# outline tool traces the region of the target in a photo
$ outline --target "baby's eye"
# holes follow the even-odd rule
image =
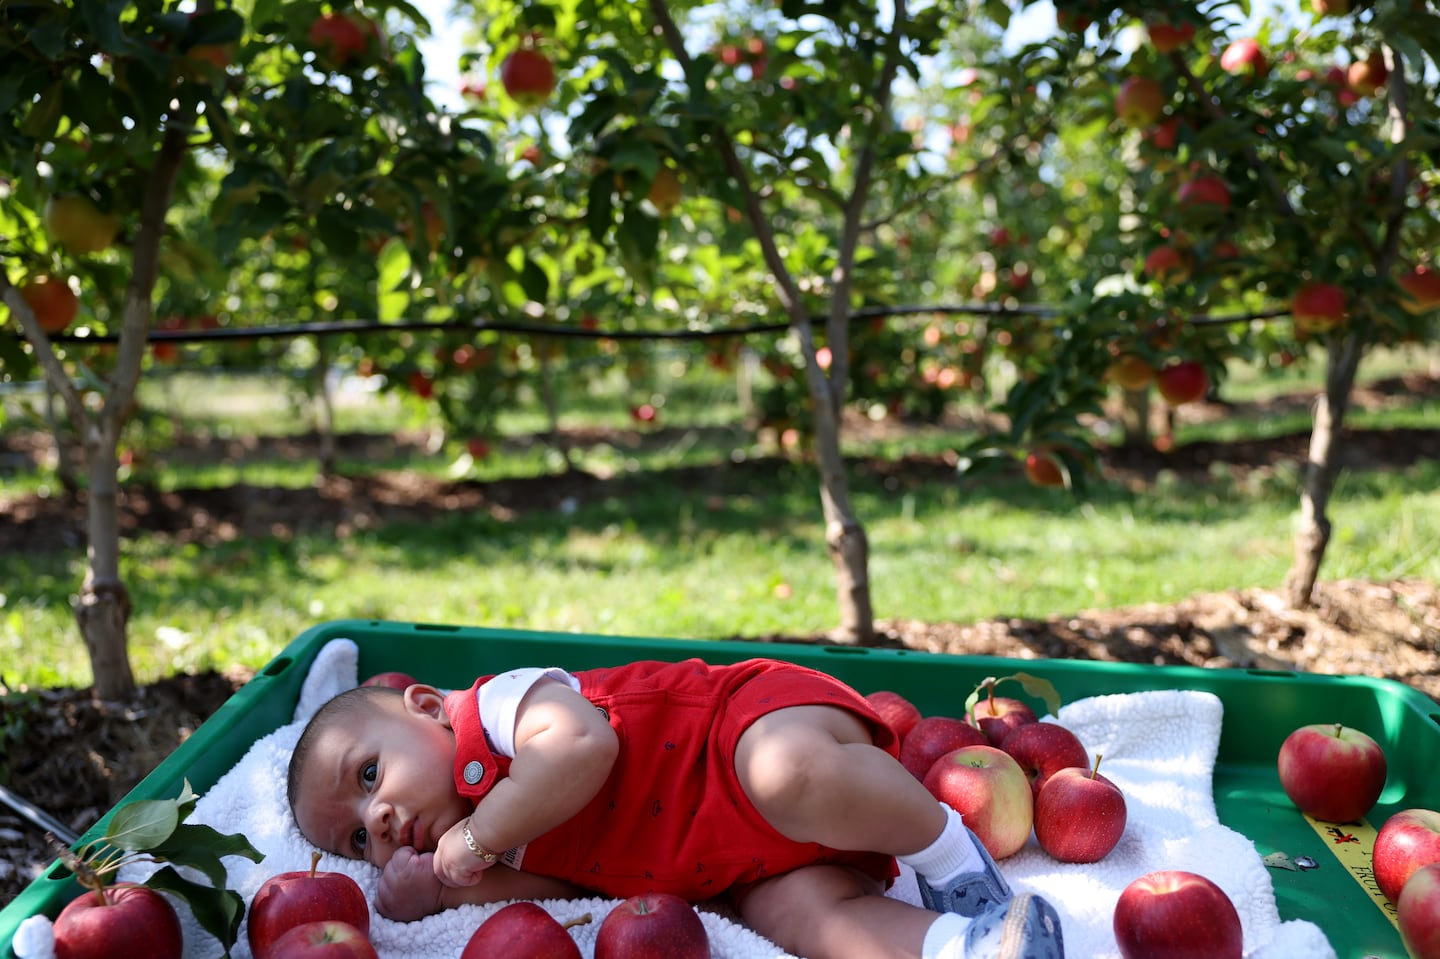
[[[361,771],[361,779],[364,784],[369,785],[373,785],[377,777],[377,764],[372,761],[364,764]]]
[[[359,854],[360,858],[364,857],[368,838],[366,829],[360,827],[352,835],[352,848]]]

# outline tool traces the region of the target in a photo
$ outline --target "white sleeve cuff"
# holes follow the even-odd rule
[[[516,669],[500,674],[482,685],[476,693],[480,721],[491,750],[497,755],[513,758],[515,754],[515,724],[519,704],[534,684],[543,678],[550,678],[565,683],[578,692],[580,688],[579,680],[564,670],[556,667],[542,668],[531,667]]]

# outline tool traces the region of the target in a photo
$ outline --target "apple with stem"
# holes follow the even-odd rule
[[[1373,851],[1372,860],[1376,881],[1381,891],[1392,903],[1397,902],[1408,879],[1422,867],[1440,862],[1440,811],[1420,808],[1411,808],[1395,813],[1385,820],[1378,831]]]
[[[1037,721],[1038,717],[1028,704],[1015,698],[994,695],[994,683],[986,683],[985,687],[986,693],[976,701],[966,719],[984,734],[989,744],[998,748],[1010,732],[1023,725]]]
[[[1116,903],[1112,921],[1116,942],[1123,959],[1240,959],[1243,955],[1243,932],[1237,909],[1221,888],[1208,878],[1192,872],[1173,870],[1162,870],[1143,875],[1126,886]]]
[[[1420,867],[1405,883],[1397,904],[1397,922],[1403,942],[1412,959],[1440,959],[1440,863]]]
[[[957,811],[993,857],[999,861],[1018,852],[1028,840],[1033,824],[1033,800],[1028,779],[1016,760],[1001,750],[989,745],[974,745],[960,748],[944,755],[932,765],[923,782],[926,789],[939,800]]]
[[[916,779],[922,781],[936,761],[947,753],[964,746],[986,744],[985,736],[979,729],[957,718],[937,715],[921,718],[901,742],[900,762]]]
[[[1350,822],[1363,816],[1374,806],[1384,787],[1388,767],[1384,751],[1375,740],[1363,732],[1336,723],[1305,725],[1291,732],[1280,746],[1277,764],[1279,779],[1286,794],[1301,811],[1316,819],[1331,822]]]
[[[97,889],[88,889],[65,906],[56,919],[53,928],[56,959],[108,959],[115,956],[142,956],[157,959],[180,959],[183,949],[181,926],[174,907],[161,894],[146,886],[132,883],[117,883]]]
[[[1070,730],[1054,722],[1036,722],[1023,725],[1009,732],[1000,748],[1018,762],[1030,782],[1033,796],[1037,797],[1048,780],[1061,770],[1073,767],[1088,769],[1090,764],[1088,752],[1077,736]]]
[[[563,924],[535,902],[517,901],[504,906],[487,918],[473,933],[461,953],[460,959],[489,959],[503,955],[509,959],[581,959],[581,952],[568,931],[571,927],[589,923],[593,917],[588,913]]]
[[[365,933],[345,922],[336,920],[323,920],[303,923],[289,929],[262,953],[256,954],[264,959],[379,959],[378,954]]]
[[[902,744],[904,740],[923,718],[921,711],[907,698],[901,694],[892,690],[878,690],[865,695],[865,699],[886,724],[890,726]]]
[[[252,899],[248,913],[247,940],[255,956],[267,955],[283,935],[297,926],[326,920],[342,922],[358,930],[362,937],[368,936],[370,925],[369,907],[363,892],[355,881],[342,873],[316,871],[322,854],[313,851],[310,871],[291,871],[278,874],[265,880]]]
[[[649,893],[630,897],[614,907],[601,923],[595,942],[594,959],[710,959],[711,952],[707,932],[695,909],[685,900],[677,896],[663,893]]]
[[[1043,850],[1055,859],[1069,863],[1090,863],[1098,861],[1110,853],[1123,837],[1127,819],[1127,808],[1123,793],[1118,786],[1098,772],[1101,756],[1097,754],[1092,768],[1070,766],[1060,769],[1048,778],[1036,797],[1034,816],[1035,835]]]

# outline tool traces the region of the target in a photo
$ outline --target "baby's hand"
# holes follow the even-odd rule
[[[380,915],[393,920],[404,922],[416,920],[440,911],[443,887],[432,864],[433,853],[419,854],[411,847],[401,847],[394,853],[382,872],[376,897],[376,908]]]
[[[463,820],[450,828],[441,838],[434,856],[433,867],[435,876],[446,886],[459,887],[470,886],[479,882],[484,871],[492,865],[473,853],[462,832],[468,821]]]

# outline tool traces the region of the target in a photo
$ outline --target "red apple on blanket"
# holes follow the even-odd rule
[[[977,701],[968,719],[985,735],[990,745],[1000,748],[1008,733],[1023,725],[1036,722],[1038,718],[1031,707],[1023,701],[1007,697],[989,695]]]
[[[1414,808],[1395,813],[1382,824],[1377,833],[1372,859],[1375,877],[1380,890],[1393,903],[1397,903],[1407,879],[1422,867],[1440,861],[1440,812],[1428,809]]]
[[[1242,928],[1237,911],[1223,890],[1209,879],[1194,873],[1182,871],[1157,871],[1137,878],[1122,891],[1113,913],[1113,930],[1122,959],[1241,959],[1243,952]]]
[[[903,740],[900,753],[900,762],[916,779],[923,782],[930,769],[936,761],[947,753],[964,746],[988,744],[986,738],[978,729],[959,719],[945,716],[931,716],[921,719]]]
[[[1127,808],[1123,793],[1113,782],[1098,773],[1100,758],[1097,754],[1094,768],[1073,767],[1061,769],[1049,778],[1037,797],[1034,813],[1035,834],[1040,846],[1053,858],[1066,863],[1089,863],[1099,861],[1115,848],[1124,833],[1127,817]],[[1026,730],[1020,729],[1011,735],[1012,740]]]
[[[512,959],[581,959],[581,952],[565,926],[534,902],[517,901],[503,907],[486,919],[472,934],[459,959],[491,959],[502,956]],[[589,922],[591,916],[587,913],[580,921]]]
[[[381,686],[403,690],[419,682],[416,678],[406,673],[398,671],[385,671],[373,675],[364,680],[360,686]]]
[[[158,959],[180,959],[182,952],[182,932],[175,910],[161,894],[145,886],[131,883],[117,883],[97,891],[87,890],[65,906],[56,919],[53,928],[56,959],[109,959],[116,956],[143,956]]]
[[[368,936],[370,925],[369,907],[363,892],[354,880],[341,873],[315,871],[322,854],[313,852],[310,871],[295,871],[278,874],[266,880],[252,899],[248,913],[247,939],[255,957],[265,957],[283,935],[296,926],[326,920],[342,922],[358,930],[362,938]]]
[[[1043,786],[1056,773],[1063,769],[1072,767],[1089,768],[1090,758],[1084,746],[1073,732],[1059,724],[1048,722],[1035,722],[1021,725],[1004,738],[1002,750],[1016,760],[1029,779],[1033,796],[1038,797]]]
[[[1016,761],[1002,750],[986,745],[971,745],[949,752],[934,763],[923,781],[926,788],[938,799],[961,813],[965,823],[978,837],[992,857],[999,860],[1014,854],[1026,843],[1033,825],[1033,801],[1027,777]]]
[[[334,920],[323,920],[303,923],[291,928],[271,944],[265,952],[256,954],[256,959],[378,959],[378,954],[364,933],[348,923]]]
[[[1440,959],[1440,862],[1421,867],[1406,881],[1397,904],[1397,921],[1404,945],[1413,959]]]
[[[597,935],[594,952],[595,959],[709,959],[711,954],[707,933],[699,916],[686,900],[670,894],[653,893],[632,896],[614,907],[602,922]]]
[[[1313,818],[1329,822],[1348,822],[1361,818],[1373,807],[1383,789],[1386,777],[1386,760],[1382,748],[1366,733],[1338,724],[1312,724],[1295,729],[1283,742],[1278,755],[1278,773],[1283,790],[1300,810]]]
[[[902,743],[922,718],[920,710],[901,694],[888,690],[879,690],[866,695],[865,698],[880,716],[893,730]]]

